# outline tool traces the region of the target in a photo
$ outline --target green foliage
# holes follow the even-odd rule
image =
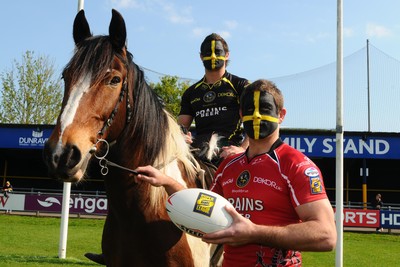
[[[152,86],[157,93],[163,100],[165,104],[167,110],[176,117],[178,116],[180,109],[180,105],[181,97],[184,91],[190,86],[189,82],[180,82],[178,76],[167,76],[160,77],[160,82],[155,84],[150,82],[150,86]]]
[[[54,124],[58,115],[60,110],[62,97],[61,82],[59,79],[54,79],[54,66],[47,57],[42,56],[34,57],[34,52],[28,51],[23,55],[21,63],[15,60],[10,71],[1,72],[0,76],[2,83],[2,87],[0,93],[0,123],[37,124]]]

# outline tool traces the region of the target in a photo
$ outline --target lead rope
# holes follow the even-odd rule
[[[97,155],[95,152],[94,155],[99,161],[99,165],[101,168],[101,174],[104,176],[108,174],[109,170],[108,166],[110,166],[118,168],[127,171],[136,175],[138,174],[138,172],[134,170],[127,168],[117,164],[106,159],[107,154],[108,156],[110,145],[111,147],[114,143],[109,144],[107,140],[100,138],[100,140],[99,138],[94,146],[93,145],[92,151],[96,151],[97,146],[102,144],[103,142],[105,148],[106,148],[104,153],[102,154],[104,155]]]
[[[99,138],[96,143],[92,146],[91,152],[93,152],[95,157],[99,160],[99,165],[101,168],[101,174],[104,176],[108,174],[109,170],[108,166],[110,166],[118,168],[129,172],[133,174],[137,175],[140,173],[135,170],[127,168],[106,159],[107,154],[108,156],[110,146],[114,145],[115,141],[109,144],[107,140],[100,138]],[[105,152],[101,155],[97,155],[96,153],[97,149],[97,145],[101,145],[101,143],[104,143],[104,147],[106,147]],[[167,164],[161,164],[154,167],[157,169],[161,169],[167,166],[173,161],[176,159],[172,158]],[[203,176],[203,182],[204,180],[204,170],[202,170]],[[205,184],[205,182],[202,183]]]

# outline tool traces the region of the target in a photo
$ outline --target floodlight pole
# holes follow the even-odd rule
[[[71,183],[69,182],[64,182],[63,187],[63,197],[62,204],[61,219],[60,234],[60,238],[58,256],[59,258],[64,259],[66,258],[67,239],[68,235],[68,231],[69,211],[70,197],[71,187]],[[78,13],[84,6],[84,0],[78,0]]]
[[[335,266],[339,267],[343,266],[343,195],[343,137],[344,133],[343,124],[343,50],[342,52],[343,43],[342,39],[343,35],[342,31],[343,27],[343,21],[342,17],[343,13],[342,8],[342,0],[337,0],[337,71],[336,75],[337,103],[336,130],[336,202],[336,220],[337,240],[336,249]]]

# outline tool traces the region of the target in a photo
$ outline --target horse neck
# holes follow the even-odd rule
[[[146,153],[148,149],[154,149],[153,147],[140,145],[135,148],[129,148],[134,139],[139,137],[134,135],[130,136],[131,139],[122,139],[117,142],[116,149],[110,153],[114,160],[129,168],[134,169],[139,166],[147,165],[151,165],[175,179],[187,187],[195,187],[195,177],[199,168],[190,151],[180,131],[179,127],[169,113],[164,111],[168,121],[167,128],[162,131],[165,135],[165,142],[162,147],[157,148],[158,153],[154,160],[149,163]],[[119,184],[119,191],[123,191],[128,195],[134,195],[135,200],[141,203],[147,203],[143,209],[157,210],[164,209],[165,200],[167,196],[164,188],[151,186],[141,183],[135,184],[134,177],[130,176],[125,173],[120,179]],[[135,188],[132,192],[130,188]],[[140,144],[140,142],[135,143]]]
[[[196,169],[193,165],[193,159],[179,127],[175,120],[164,108],[155,92],[149,87],[144,78],[143,72],[133,62],[129,68],[128,92],[133,104],[133,111],[131,120],[124,128],[117,141],[117,145],[113,156],[117,162],[128,168],[134,169],[139,166],[147,165],[151,165],[167,173],[173,178],[182,177],[182,181],[192,182],[196,173]],[[121,182],[121,190],[128,190],[133,187],[139,190],[132,192],[137,199],[149,202],[151,207],[156,209],[165,202],[166,195],[164,189],[146,185],[134,184],[133,177],[126,177]]]

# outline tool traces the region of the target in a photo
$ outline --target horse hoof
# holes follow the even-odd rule
[[[106,265],[105,262],[103,254],[86,253],[84,256],[90,260],[97,263],[102,265]]]

